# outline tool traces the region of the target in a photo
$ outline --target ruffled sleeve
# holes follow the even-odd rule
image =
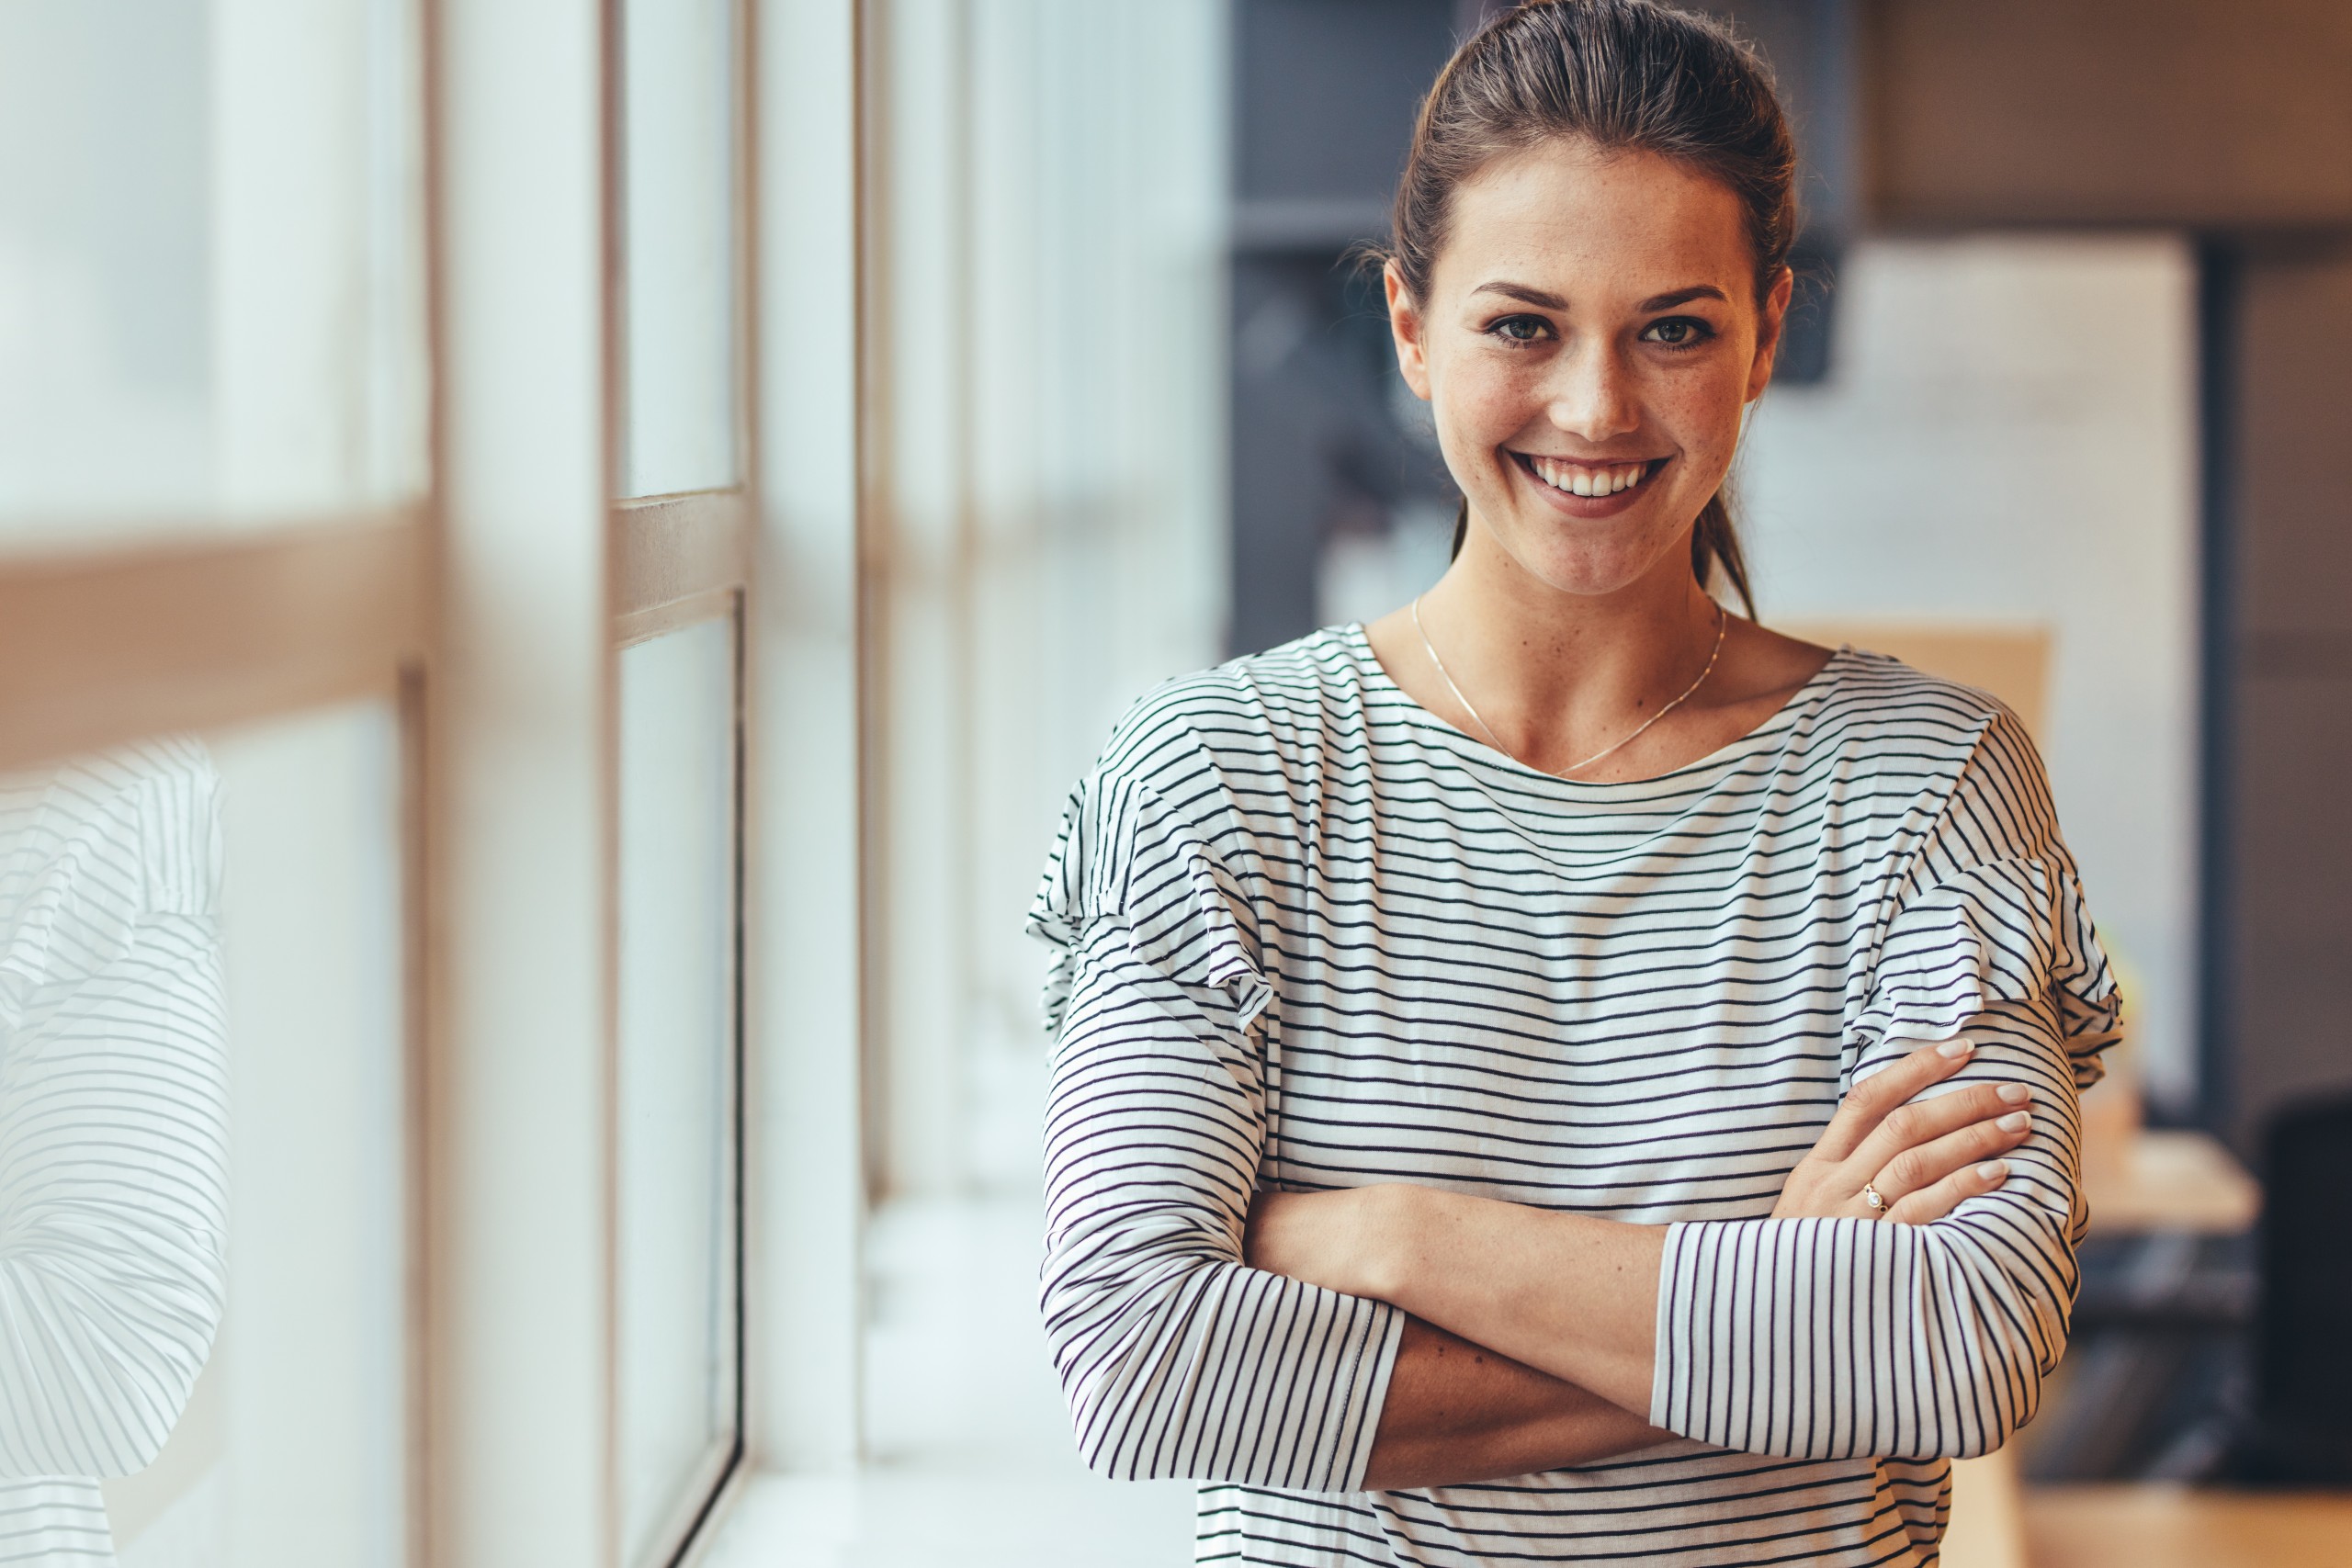
[[[1253,852],[1213,763],[1182,720],[1147,705],[1075,794],[1028,923],[1055,951],[1045,1010],[1055,1037],[1044,1134],[1047,1242],[1040,1283],[1041,1311],[1081,1458],[1096,1473],[1122,1479],[1180,1478],[1318,1492],[1347,1492],[1361,1485],[1403,1325],[1396,1309],[1248,1267],[1240,1242],[1263,1158],[1268,1096],[1262,1041],[1251,1028],[1272,998],[1248,888]]]
[[[1027,931],[1047,943],[1053,954],[1042,998],[1046,1030],[1057,1036],[1065,1026],[1079,959],[1098,922],[1115,921],[1134,959],[1183,988],[1223,1028],[1238,1036],[1267,1006],[1271,992],[1259,967],[1258,944],[1239,878],[1209,850],[1202,828],[1170,809],[1153,782],[1124,771],[1098,766],[1074,792],[1028,918]]]
[[[2048,1001],[2080,1089],[2088,1087],[2102,1075],[2098,1054],[2120,1037],[2120,998],[2088,911],[2075,865],[2059,833],[2041,762],[2018,722],[2004,709],[1990,721],[1904,880],[1884,926],[1869,993],[1853,1028],[1865,1055],[1887,1038],[1935,1039],[1951,1035],[2000,1003]]]
[[[1927,1224],[1891,1224],[1856,1217],[1678,1223],[1668,1228],[1661,1270],[1652,1423],[1719,1448],[1806,1458],[1969,1456],[1993,1450],[2030,1416],[2064,1346],[2077,1272],[2074,1250],[2087,1221],[2079,1195],[2076,1091],[2098,1077],[2098,1053],[2117,1035],[2117,993],[2057,826],[2041,762],[2015,716],[1996,707],[1954,764],[1947,791],[1928,794],[1890,880],[1866,964],[1858,966],[1845,1055],[1849,1081],[1900,1057],[1914,1041],[1968,1032],[1977,1046],[1959,1073],[1929,1094],[1976,1082],[2017,1082],[2031,1089],[2036,1115],[2002,1185]]]
[[[217,773],[195,741],[163,739],[0,782],[0,1480],[131,1474],[154,1461],[203,1366],[225,1298],[227,1034],[220,944],[214,908],[221,868]]]

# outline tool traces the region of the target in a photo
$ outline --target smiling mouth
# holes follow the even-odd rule
[[[1570,461],[1512,452],[1512,458],[1536,480],[1564,493],[1587,498],[1603,498],[1617,495],[1642,485],[1664,468],[1668,459],[1664,457],[1623,463],[1598,464]]]

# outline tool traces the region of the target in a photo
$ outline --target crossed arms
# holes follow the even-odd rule
[[[1369,1489],[1443,1485],[1579,1465],[1668,1440],[1673,1434],[1650,1425],[1659,1274],[1666,1228],[1598,1220],[1419,1187],[1388,1184],[1314,1194],[1261,1194],[1251,1210],[1245,1257],[1253,1267],[1398,1306],[1408,1313],[1363,1483]],[[1973,1051],[1967,1038],[1920,1047],[1857,1086],[1783,1189],[1774,1217],[1876,1218],[1862,1192],[1869,1183],[1893,1224],[1928,1224],[2006,1182],[2007,1156],[2030,1136],[2031,1091],[2018,1083],[1980,1082],[1928,1100],[1917,1098],[1958,1073]]]
[[[1090,936],[1058,1052],[1047,1132],[1049,1226],[1043,1306],[1083,1457],[1101,1474],[1227,1480],[1308,1490],[1438,1484],[1589,1461],[1679,1435],[1724,1447],[1813,1457],[1983,1452],[2028,1416],[2064,1341],[2075,1222],[2073,1082],[2046,1006],[2007,1003],[1970,1029],[1976,1051],[1853,1100],[1787,1184],[1774,1218],[1672,1226],[1624,1224],[1409,1187],[1272,1198],[1243,1248],[1264,1144],[1259,1056],[1246,1034],[1220,1026],[1198,993],[1133,960],[1112,922]],[[2037,1114],[2007,1150],[2007,1179],[1974,1175],[2011,1105],[2001,1085],[2028,1088]],[[1879,1190],[1911,1204],[1899,1224],[1860,1218],[1860,1181],[1909,1159]],[[1966,1088],[1939,1116],[1885,1117],[1937,1079]],[[1790,1340],[1786,1313],[1747,1310],[1776,1292],[1802,1306],[1808,1331]]]

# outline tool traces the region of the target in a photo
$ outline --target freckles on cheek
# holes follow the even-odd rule
[[[1453,395],[1441,402],[1441,426],[1449,430],[1457,443],[1472,450],[1488,449],[1506,441],[1527,423],[1523,400],[1511,395],[1508,389],[1490,387],[1459,388],[1452,389]]]

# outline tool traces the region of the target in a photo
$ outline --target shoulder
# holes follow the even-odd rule
[[[2030,734],[2016,712],[1990,693],[1920,671],[1888,656],[1847,648],[1824,673],[1824,690],[1812,718],[1814,752],[1845,780],[1848,793],[1868,796],[1880,815],[2032,847],[2056,841],[2059,826],[2045,766]]]
[[[82,863],[159,863],[180,857],[209,858],[219,813],[220,778],[208,750],[192,737],[164,736],[0,777],[0,817],[6,817],[5,837],[11,859],[71,857]]]
[[[1363,672],[1349,629],[1329,627],[1290,643],[1164,682],[1136,701],[1116,726],[1094,772],[1101,777],[1150,779],[1207,768],[1250,774],[1287,768],[1317,747],[1337,716],[1363,707]]]
[[[1849,754],[1914,758],[1964,764],[1987,747],[2032,755],[2032,743],[2018,716],[1990,693],[1918,670],[1887,655],[1849,648],[1841,650],[1822,673],[1823,692],[1815,719],[1820,735]]]

